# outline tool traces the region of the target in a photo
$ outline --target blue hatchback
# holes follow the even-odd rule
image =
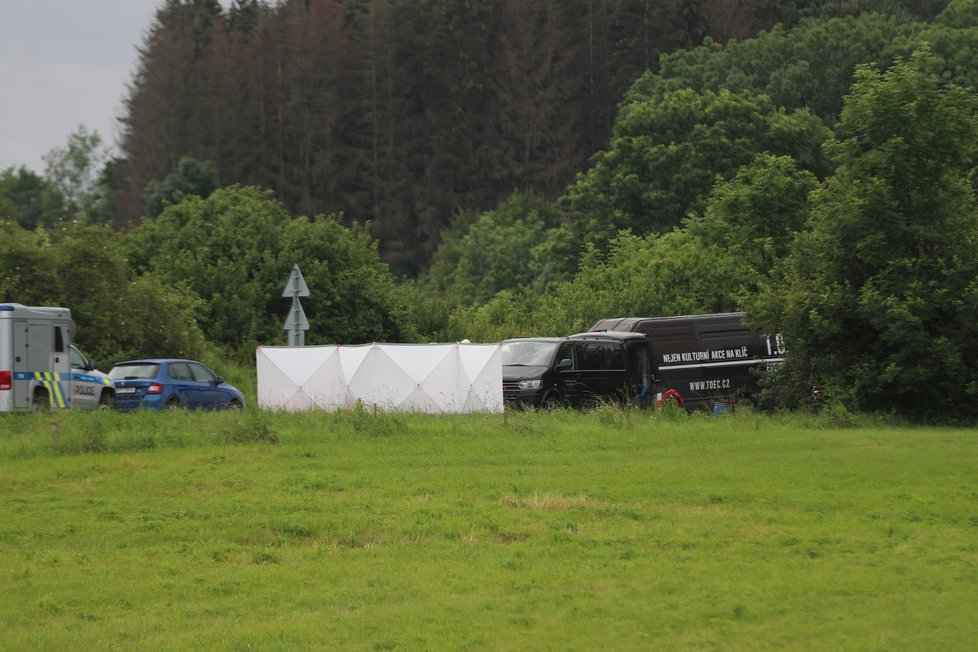
[[[148,359],[120,362],[113,366],[108,375],[115,382],[117,410],[130,411],[140,408],[177,410],[182,409],[241,409],[245,405],[242,393],[200,362],[182,359]]]

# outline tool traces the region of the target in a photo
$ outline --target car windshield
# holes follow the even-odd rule
[[[559,342],[539,341],[512,341],[502,342],[502,365],[544,366],[549,365]]]
[[[109,377],[114,380],[139,379],[151,379],[157,377],[159,365],[150,363],[139,363],[137,364],[127,364],[114,366],[109,372]]]

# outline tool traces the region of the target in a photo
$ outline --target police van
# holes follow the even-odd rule
[[[0,413],[56,408],[90,409],[111,407],[114,403],[115,389],[113,381],[95,367],[73,344],[75,326],[68,308],[27,306],[16,303],[0,303]]]
[[[689,410],[703,408],[716,411],[740,401],[756,402],[760,390],[756,370],[783,362],[785,351],[784,339],[779,335],[767,335],[746,325],[744,312],[647,318],[611,318],[599,320],[589,330],[593,332],[617,331],[641,333],[646,336],[650,347],[655,391],[657,398],[672,397]]]

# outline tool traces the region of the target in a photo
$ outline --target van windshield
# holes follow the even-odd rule
[[[502,344],[502,365],[507,366],[517,365],[526,366],[549,366],[559,342],[535,341],[507,341]]]

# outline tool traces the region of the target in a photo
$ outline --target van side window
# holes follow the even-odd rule
[[[571,369],[577,369],[578,365],[575,360],[574,351],[574,347],[572,343],[566,342],[559,347],[556,359],[557,363],[564,359],[570,359],[572,363],[571,365]]]
[[[606,369],[624,370],[626,368],[624,350],[622,346],[614,344],[607,344],[605,347],[605,353]]]
[[[64,353],[65,351],[63,331],[61,326],[56,326],[54,330],[54,348],[55,352],[60,353]]]
[[[579,367],[583,370],[607,370],[611,369],[620,370],[625,369],[623,350],[618,344],[602,342],[581,342],[578,349],[579,357]]]

